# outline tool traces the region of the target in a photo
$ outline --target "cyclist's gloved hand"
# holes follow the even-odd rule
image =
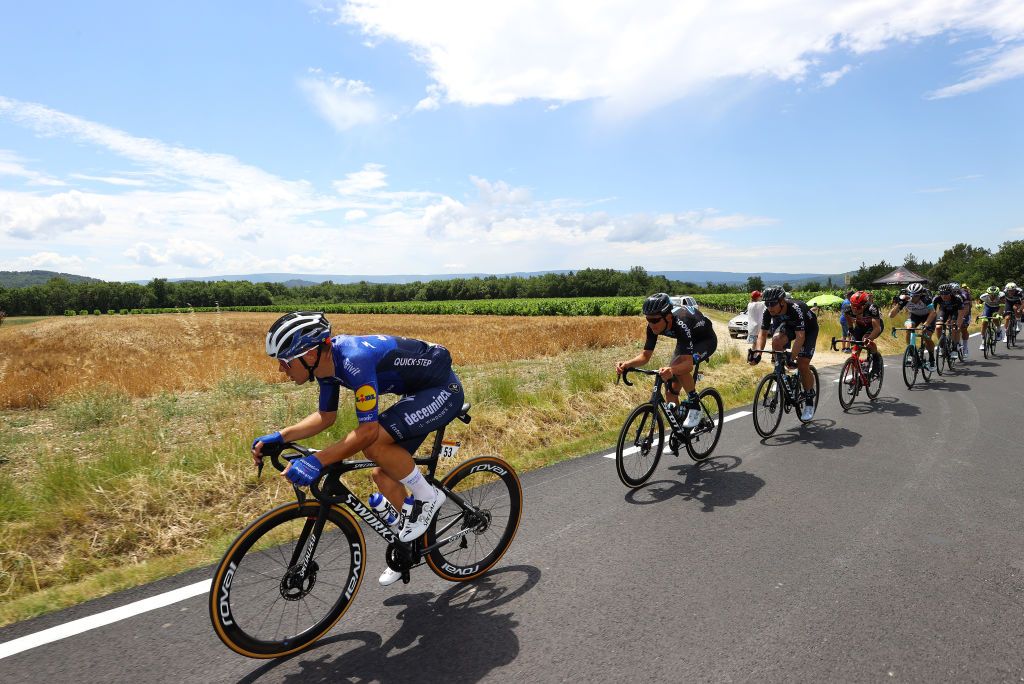
[[[282,444],[284,440],[280,432],[276,430],[275,432],[255,438],[252,444],[252,449],[255,450],[257,444],[261,442],[264,444]]]
[[[309,486],[320,477],[323,466],[316,456],[311,455],[291,461],[290,465],[284,473],[285,477],[294,484],[301,486]]]

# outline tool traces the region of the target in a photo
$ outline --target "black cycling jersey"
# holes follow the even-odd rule
[[[949,301],[944,301],[942,295],[938,295],[934,298],[932,303],[940,318],[947,314],[954,314],[964,306],[963,300],[959,295],[955,294],[950,297]]]
[[[693,341],[695,345],[713,338],[717,338],[716,334],[713,329],[712,321],[705,316],[696,307],[682,306],[673,311],[674,318],[681,320],[685,323],[690,332]]]
[[[817,317],[803,301],[788,298],[784,300],[787,304],[786,313],[779,315],[771,315],[766,308],[762,318],[761,327],[774,333],[783,326],[793,332],[805,331],[812,325],[817,330]],[[850,315],[849,310],[846,315]]]
[[[660,335],[672,338],[676,340],[676,345],[674,356],[685,355],[692,355],[694,352],[694,344],[693,335],[688,325],[682,321],[681,317],[673,316],[672,324]],[[652,351],[655,349],[659,335],[654,333],[648,324],[646,332],[646,341],[644,347],[644,351]]]
[[[846,315],[848,324],[852,327],[864,327],[868,328],[872,327],[872,321],[877,320],[881,321],[881,315],[877,305],[870,304],[862,308],[859,312],[851,308]]]

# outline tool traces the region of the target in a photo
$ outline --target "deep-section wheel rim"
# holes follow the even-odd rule
[[[766,438],[772,435],[778,427],[781,420],[785,398],[774,373],[764,377],[759,383],[756,390],[752,407],[754,425],[757,432],[761,437]]]
[[[650,404],[643,404],[635,409],[626,420],[620,433],[616,448],[616,468],[621,481],[628,487],[639,487],[649,478],[656,468],[664,446],[664,424],[661,415],[655,407]]]
[[[859,380],[856,362],[851,356],[844,364],[841,371],[838,385],[839,401],[844,410],[848,409],[852,404],[859,390]]]
[[[686,442],[686,450],[694,461],[706,459],[713,451],[719,440],[722,429],[724,405],[720,394],[714,388],[708,388],[700,392],[699,397],[702,413],[701,423],[690,433]]]

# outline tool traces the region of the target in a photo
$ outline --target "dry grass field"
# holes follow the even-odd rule
[[[40,408],[68,395],[75,396],[104,386],[131,397],[148,397],[159,393],[211,389],[227,378],[243,376],[271,383],[283,377],[263,352],[265,331],[279,314],[233,313],[205,313],[126,316],[54,317],[23,326],[0,327],[0,408]],[[330,317],[335,333],[367,334],[378,333],[415,337],[448,346],[458,366],[550,356],[573,350],[603,348],[627,343],[640,335],[643,323],[632,317],[555,317],[334,315]]]

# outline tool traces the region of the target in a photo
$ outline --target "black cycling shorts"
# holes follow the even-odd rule
[[[378,422],[391,436],[397,444],[413,455],[429,434],[454,420],[459,414],[465,401],[462,385],[456,374],[452,370],[446,384],[419,390],[402,398],[379,415]]]
[[[816,341],[819,331],[817,319],[805,325],[805,338],[802,350],[798,353],[798,357],[809,358],[813,358],[815,350]],[[792,342],[795,339],[796,331],[794,326],[783,325],[773,332],[774,335],[782,334],[787,337],[785,348],[789,349]]]

